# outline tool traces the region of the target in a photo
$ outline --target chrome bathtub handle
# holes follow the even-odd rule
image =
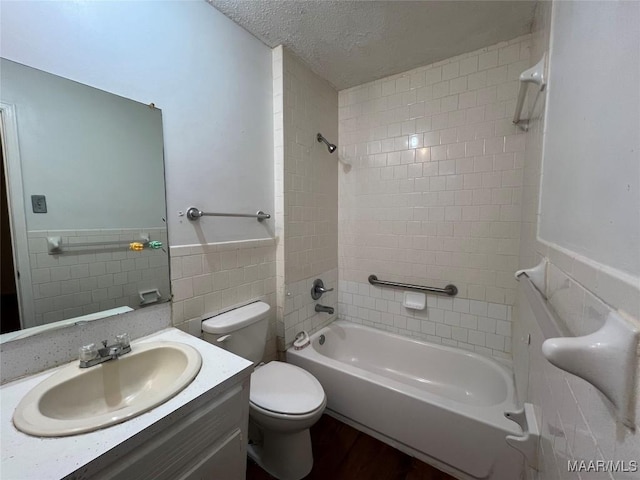
[[[311,290],[311,296],[313,300],[317,300],[321,298],[324,293],[330,292],[334,290],[333,288],[325,288],[322,279],[316,279],[313,283]]]

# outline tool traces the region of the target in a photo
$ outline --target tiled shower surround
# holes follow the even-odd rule
[[[337,290],[324,294],[320,300],[312,300],[310,293],[315,276],[293,283],[287,285],[285,296],[283,331],[278,331],[278,337],[284,339],[287,346],[292,343],[297,333],[303,330],[309,333],[315,332],[337,318],[337,305],[338,294]],[[325,288],[335,288],[338,284],[338,268],[319,274],[325,284]],[[316,303],[332,307],[336,310],[334,314],[314,312]]]
[[[403,306],[404,291],[385,288],[355,282],[341,281],[339,296],[340,317],[347,320],[428,341],[461,348],[495,357],[510,358],[511,320],[511,306],[474,300],[427,295],[427,307],[423,310],[409,309]]]
[[[129,251],[127,245],[115,247],[101,244],[106,241],[139,241],[142,233],[148,234],[150,239],[161,241],[167,249],[167,233],[165,228],[143,228],[139,229],[100,229],[49,231],[28,231],[32,283],[35,302],[35,322],[32,326],[72,318],[122,306],[128,306],[135,309],[140,307],[139,291],[158,289],[165,302],[169,298],[168,265],[168,255],[162,250],[145,249],[141,251]],[[48,254],[47,237],[61,236],[64,254],[56,255]],[[65,245],[96,242],[96,247],[64,248]]]
[[[274,136],[275,187],[277,249],[278,307],[277,321],[278,349],[281,353],[290,345],[298,332],[305,329],[311,334],[337,317],[338,219],[338,153],[330,154],[324,144],[318,144],[316,134],[321,132],[331,141],[336,142],[338,135],[338,94],[329,83],[316,75],[285,48],[278,47],[273,50]],[[315,278],[321,278],[327,287],[336,289],[315,302],[310,296],[311,284]],[[335,314],[316,313],[314,309],[316,303],[335,308]]]
[[[339,172],[340,280],[352,288],[341,287],[340,316],[440,342],[501,356],[510,351],[510,324],[506,313],[515,300],[516,284],[513,274],[517,267],[520,229],[520,205],[526,136],[511,123],[518,89],[517,76],[529,66],[529,35],[339,92],[341,167]],[[441,287],[453,282],[460,291],[455,300],[431,296],[426,311],[412,313],[398,305],[399,293],[370,287],[366,281],[371,273],[381,279]],[[357,295],[364,305],[349,302],[349,295]],[[481,307],[478,314],[470,311],[472,303]]]

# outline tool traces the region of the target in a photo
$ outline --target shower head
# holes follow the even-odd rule
[[[317,141],[320,142],[325,143],[327,146],[329,153],[333,153],[337,148],[337,146],[328,142],[321,133],[317,133]]]

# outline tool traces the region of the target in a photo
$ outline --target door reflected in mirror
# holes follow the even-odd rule
[[[160,109],[124,98],[4,59],[0,59],[0,108],[2,151],[2,333],[64,321],[72,322],[92,319],[167,301],[171,298],[167,238],[162,125]]]

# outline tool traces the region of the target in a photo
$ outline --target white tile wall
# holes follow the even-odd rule
[[[273,99],[274,151],[274,180],[276,251],[276,323],[277,347],[279,351],[284,352],[284,323],[285,287],[285,226],[286,222],[285,205],[284,132],[284,49],[281,45],[272,50]]]
[[[312,333],[327,325],[337,318],[338,310],[338,293],[337,289],[338,271],[337,268],[322,273],[317,277],[313,277],[288,284],[285,295],[284,322],[278,324],[278,338],[284,340],[279,349],[283,350],[293,342],[297,333],[303,330]],[[317,301],[312,299],[310,293],[313,282],[318,277],[323,279],[326,288],[334,288],[333,292],[326,293]],[[314,312],[316,303],[334,308],[334,314]]]
[[[275,359],[276,354],[275,343],[276,272],[274,239],[266,239],[191,246],[182,246],[170,247],[173,300],[173,325],[197,336],[201,335],[201,323],[203,319],[258,300],[268,303],[272,308],[265,360]]]
[[[423,310],[409,309],[403,306],[404,292],[357,282],[341,281],[338,299],[340,318],[362,324],[427,341],[461,348],[483,354],[501,358],[510,359],[511,345],[511,306],[475,300],[427,295],[427,307]]]
[[[541,345],[544,339],[524,295],[520,295],[516,322],[522,323],[517,330],[531,334],[531,345],[526,349],[528,368],[525,392],[520,392],[525,400],[539,407],[542,431],[541,448],[541,463],[539,471],[529,470],[527,478],[539,480],[558,479],[640,479],[640,471],[626,473],[594,472],[588,475],[568,472],[568,461],[623,461],[629,467],[632,461],[640,461],[640,431],[630,429],[617,421],[612,405],[597,389],[585,381],[553,366],[541,354]],[[602,326],[611,309],[606,304],[551,263],[549,275],[550,279],[547,295],[552,305],[576,336],[591,333]],[[640,403],[636,400],[635,413],[636,419],[640,419]],[[636,384],[636,398],[640,398],[640,386]],[[640,372],[640,355],[636,361]],[[515,364],[520,360],[514,358]]]
[[[166,248],[157,250],[129,251],[126,246],[113,248],[99,243],[107,241],[138,241],[142,233],[148,234],[150,239],[160,241],[167,246],[167,232],[165,228],[119,229],[44,231],[28,231],[33,298],[35,305],[35,323],[29,326],[41,325],[122,306],[128,306],[135,309],[140,307],[139,291],[158,288],[165,302],[169,297],[169,262]],[[77,243],[98,243],[97,247],[66,248],[64,254],[52,255],[48,254],[47,239],[50,235],[62,237],[62,245]]]
[[[526,304],[526,298],[520,294],[516,314],[519,324],[517,331],[532,333],[532,343],[526,351],[528,366],[526,373],[528,382],[525,398],[540,407],[543,429],[541,446],[543,466],[540,472],[528,471],[529,478],[544,480],[551,478],[640,479],[640,470],[627,474],[598,472],[586,476],[567,471],[567,461],[624,461],[629,467],[631,460],[640,461],[640,434],[617,421],[616,414],[610,402],[594,387],[585,381],[554,367],[542,356],[541,349],[542,337],[534,317]],[[574,275],[577,263],[568,256],[562,257],[539,244],[537,254],[542,257],[548,255],[550,260],[547,277],[548,283],[546,293],[547,299],[572,334],[577,336],[591,334],[603,325],[610,311],[615,310],[577,280]],[[637,423],[640,417],[640,384],[636,383],[635,416]],[[640,372],[640,352],[636,358],[637,372]],[[632,296],[637,302],[640,298],[639,292]],[[521,364],[521,359],[514,358],[515,365]],[[516,376],[524,374],[516,368]]]
[[[520,228],[520,205],[524,161],[525,137],[511,122],[518,88],[517,76],[528,66],[530,37],[526,36],[340,92],[340,152],[342,161],[351,165],[339,171],[340,280],[366,285],[368,275],[375,274],[384,279],[437,286],[454,283],[460,290],[457,298],[507,306],[515,302],[515,281],[512,274],[517,268]],[[431,336],[447,343],[454,341],[487,349],[487,334],[498,335],[495,326],[492,332],[470,333],[475,345],[469,342],[469,332],[457,331],[460,339],[467,333],[467,341],[452,340],[453,332],[443,324]],[[491,352],[508,352],[507,342],[501,338],[490,337]]]
[[[617,421],[611,405],[597,390],[585,381],[554,367],[541,355],[542,336],[523,295],[519,295],[514,311],[514,368],[521,398],[539,407],[541,415],[542,435],[540,455],[541,463],[539,471],[527,469],[527,478],[538,480],[572,479],[639,479],[640,472],[586,472],[578,473],[568,472],[567,462],[577,460],[625,461],[640,460],[640,429],[631,430]],[[540,258],[545,257],[550,260],[548,275],[549,287],[546,294],[552,306],[574,334],[581,335],[593,332],[601,326],[612,308],[622,308],[638,316],[640,293],[627,283],[611,276],[588,260],[539,242],[537,238],[537,220],[546,98],[544,94],[536,100],[533,119],[526,137],[525,166],[524,171],[520,252],[520,268],[536,265]],[[552,2],[540,2],[537,7],[532,38],[531,62],[535,63],[550,46]],[[636,418],[640,420],[640,394],[636,393]],[[528,332],[532,334],[531,345],[527,347],[521,342]],[[615,296],[615,292],[620,292],[622,296]],[[640,356],[637,365],[640,371]]]
[[[317,142],[316,134],[320,132],[330,141],[338,142],[338,94],[326,81],[317,76],[285,49],[278,47],[273,50],[274,134],[275,179],[277,252],[277,287],[278,309],[277,318],[278,348],[281,353],[290,345],[296,333],[304,328],[311,333],[336,317],[315,313],[310,293],[311,283],[315,278],[322,278],[327,285],[337,288],[338,198],[338,154],[330,155],[325,146]],[[325,296],[318,304],[336,307],[337,295]]]
[[[283,102],[284,180],[283,184],[284,254],[286,283],[290,284],[336,268],[338,260],[338,158],[337,154],[329,154],[325,145],[317,142],[316,135],[320,132],[331,142],[338,142],[338,94],[326,81],[316,75],[284,48],[283,53]]]

